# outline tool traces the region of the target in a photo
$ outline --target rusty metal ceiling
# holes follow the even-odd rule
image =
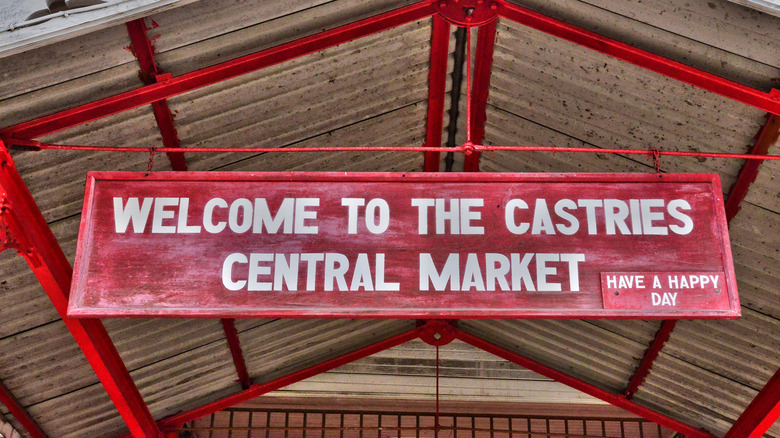
[[[484,144],[732,153],[747,153],[767,120],[765,111],[703,90],[500,17],[497,23],[485,112]],[[379,146],[419,146],[432,138],[428,121],[432,20],[424,18],[167,98],[180,148]],[[679,321],[672,329],[647,377],[628,398],[635,404],[718,436],[724,436],[777,371],[780,360],[780,233],[779,162],[765,161],[729,227],[744,316],[736,321]],[[684,2],[679,0],[523,0],[520,5],[768,94],[780,75],[780,19],[721,0]],[[128,430],[101,383],[23,258],[4,250],[0,262],[0,381],[49,437],[122,436]],[[152,14],[145,20],[159,74],[179,76],[416,3],[396,0],[365,2],[354,0],[271,2],[256,0],[200,0]],[[149,85],[149,75],[141,75],[126,25],[106,23],[84,34],[39,44],[38,48],[0,56],[0,133],[6,143],[17,125]],[[105,328],[156,421],[242,391],[224,327],[217,320],[106,320]],[[459,329],[611,394],[624,394],[663,323],[656,321],[472,321],[460,321]],[[414,321],[245,321],[234,323],[252,383],[264,384],[414,329]],[[70,262],[74,255],[86,172],[90,170],[148,170],[149,154],[66,150],[12,151],[14,163]],[[424,154],[410,151],[340,152],[304,153],[237,153],[185,154],[188,170],[277,171],[423,171]],[[140,106],[32,139],[48,144],[151,148],[166,144],[151,104]],[[642,155],[483,151],[478,169],[496,172],[653,172],[653,161]],[[441,144],[447,144],[451,102],[460,89],[453,144],[465,142],[465,80],[452,90],[452,73],[461,67],[454,27],[447,37]],[[660,157],[661,172],[718,172],[728,195],[744,167],[745,159]],[[370,362],[360,362],[340,372],[381,375]],[[156,154],[152,170],[171,170],[171,163],[164,154]],[[24,434],[23,425],[0,404],[5,417]],[[457,153],[453,170],[464,167],[463,154]],[[766,436],[780,437],[780,425],[773,425]],[[780,154],[776,139],[764,153]],[[295,385],[298,394],[307,392],[306,380]],[[484,364],[478,357],[464,367]]]

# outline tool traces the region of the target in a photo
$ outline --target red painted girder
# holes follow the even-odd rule
[[[739,211],[741,202],[745,198],[750,186],[755,180],[758,174],[759,168],[764,160],[748,160],[743,166],[735,183],[731,189],[725,205],[726,216],[729,223]],[[767,154],[770,146],[776,142],[780,136],[780,118],[776,115],[770,114],[765,125],[761,128],[750,154],[763,155]]]
[[[130,48],[132,52],[136,57],[139,63],[141,75],[141,79],[146,85],[155,82],[155,77],[160,73],[154,58],[154,47],[146,32],[147,29],[143,17],[126,23],[128,34],[131,40],[131,44]]]
[[[0,401],[24,428],[32,438],[47,438],[47,436],[36,422],[5,386],[1,381],[0,384]]]
[[[23,254],[26,260],[105,388],[135,438],[158,438],[159,430],[101,321],[88,319],[77,320],[67,317],[68,298],[71,284],[72,268],[22,179],[16,170],[11,157],[0,141],[0,189],[5,193],[10,206],[11,230],[15,236],[23,236],[30,246]]]
[[[714,435],[677,420],[673,419],[627,399],[622,395],[612,393],[533,360],[520,354],[491,343],[461,330],[455,328],[455,337],[460,340],[518,365],[559,382],[618,407],[685,435],[690,438],[715,438]]]
[[[742,414],[725,436],[725,438],[760,438],[780,417],[780,369],[778,369],[751,403]]]
[[[538,30],[597,51],[672,78],[780,116],[780,97],[776,94],[766,93],[663,57],[561,21],[510,3],[504,0],[496,0],[500,16]]]
[[[131,48],[139,62],[141,80],[147,85],[157,82],[160,72],[154,58],[155,50],[152,41],[148,38],[146,26],[143,17],[126,23],[131,42]],[[179,148],[180,144],[178,136],[167,100],[152,102],[153,112],[163,141],[163,145],[167,148]],[[174,171],[187,171],[187,166],[183,154],[167,153],[168,158]]]
[[[25,139],[32,139],[91,121],[194,90],[302,56],[415,21],[433,15],[433,8],[429,1],[423,1],[411,5],[325,31],[268,49],[156,83],[17,125],[0,131],[1,136]]]
[[[262,384],[254,384],[248,389],[183,413],[177,414],[160,421],[159,425],[162,430],[174,430],[184,424],[214,413],[253,399],[267,393],[341,366],[418,338],[423,327],[418,327],[408,331],[364,347],[343,355],[320,363],[304,369]]]
[[[640,363],[631,379],[627,388],[624,392],[624,396],[628,399],[631,399],[645,379],[648,376],[654,362],[664,345],[668,340],[676,324],[676,320],[664,320],[649,347],[646,351]]]
[[[430,63],[428,81],[429,85],[428,96],[428,104],[425,146],[441,147],[442,143],[443,120],[446,85],[447,67],[449,55],[449,45],[450,27],[449,23],[438,15],[434,15],[432,29]],[[424,171],[429,172],[438,172],[440,165],[440,152],[436,151],[425,152]]]
[[[484,139],[486,116],[486,110],[493,59],[497,20],[493,20],[479,28],[475,57],[473,86],[470,98],[472,115],[471,120],[471,142],[475,144],[481,144]],[[477,150],[464,155],[464,172],[479,172],[479,160],[480,154]]]
[[[221,321],[228,345],[231,353],[238,377],[238,381],[244,390],[248,389],[251,385],[251,380],[246,365],[235,324],[234,319],[222,319]]]

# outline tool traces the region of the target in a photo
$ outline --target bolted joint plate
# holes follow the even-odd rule
[[[420,339],[429,344],[435,346],[442,346],[450,343],[455,339],[454,320],[422,320],[419,322],[420,326]]]
[[[488,0],[434,0],[433,3],[439,15],[447,21],[454,25],[461,27],[469,27],[480,26],[489,22],[497,18],[498,14],[498,6],[496,2]]]

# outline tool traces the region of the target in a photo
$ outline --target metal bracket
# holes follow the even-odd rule
[[[16,250],[19,255],[27,259],[33,268],[41,265],[41,259],[28,242],[23,235],[19,235],[21,228],[13,216],[11,205],[8,194],[4,188],[0,187],[0,252],[10,249]],[[0,141],[0,172],[4,172],[6,166],[14,166],[13,161],[5,145]]]
[[[0,192],[0,253],[8,249],[14,249],[21,254],[23,250],[21,245],[15,238],[11,230],[10,223],[10,205],[7,199],[7,194],[4,192]]]
[[[461,27],[471,27],[484,25],[498,17],[498,3],[488,0],[440,0],[433,3],[439,15],[452,24]]]

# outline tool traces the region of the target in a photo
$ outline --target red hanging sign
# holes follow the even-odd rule
[[[719,178],[709,174],[486,174],[286,173],[161,173],[93,172],[89,173],[68,315],[79,317],[321,317],[420,318],[737,318],[740,312]]]

